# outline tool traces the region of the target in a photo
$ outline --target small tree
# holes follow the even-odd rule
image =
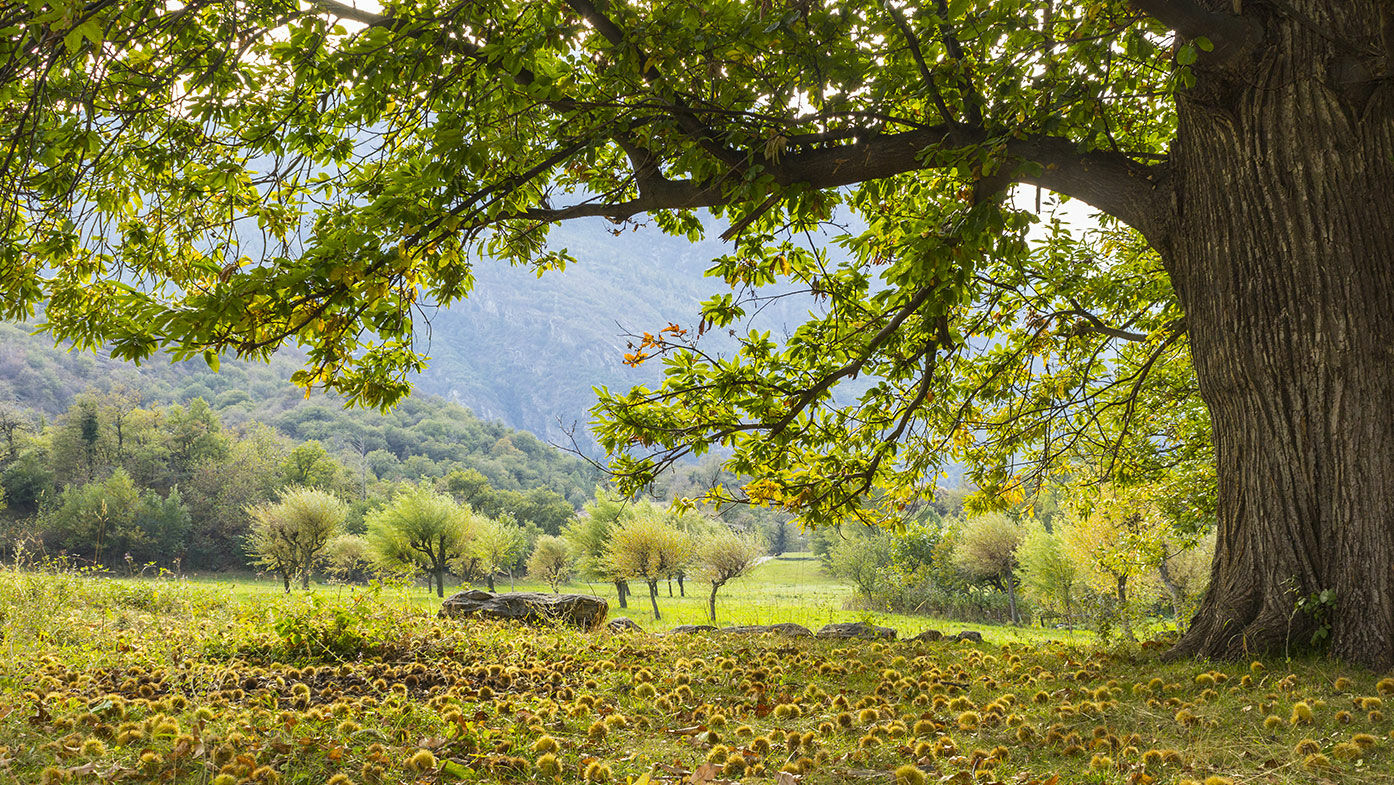
[[[572,561],[571,550],[566,540],[561,537],[547,535],[539,538],[527,564],[528,574],[534,578],[546,581],[551,587],[552,591],[556,593],[560,584],[570,579],[572,572]]]
[[[1133,616],[1141,603],[1142,579],[1152,574],[1166,557],[1168,545],[1175,535],[1174,528],[1151,500],[1147,487],[1125,489],[1105,488],[1078,500],[1073,509],[1065,518],[1060,535],[1068,555],[1081,569],[1085,577],[1095,590],[1113,597],[1125,634],[1131,637]]]
[[[1213,531],[1197,540],[1190,538],[1177,538],[1157,565],[1159,578],[1171,601],[1178,629],[1184,631],[1209,585],[1210,569],[1214,557],[1215,537]]]
[[[1027,527],[1027,531],[1017,552],[1017,558],[1021,566],[1023,587],[1036,605],[1059,613],[1068,625],[1073,627],[1078,594],[1082,580],[1076,565],[1069,559],[1059,535],[1046,531],[1042,525],[1035,523]]]
[[[501,571],[506,571],[512,579],[515,563],[525,547],[526,541],[522,530],[510,520],[499,520],[482,517],[478,519],[469,547],[469,553],[475,557],[477,568],[484,573],[489,591],[495,592],[495,575]]]
[[[851,582],[866,600],[872,600],[881,586],[893,561],[894,548],[891,538],[882,532],[877,531],[864,534],[852,534],[832,541],[826,550],[828,570],[836,577]]]
[[[711,587],[708,603],[709,618],[714,624],[716,620],[716,600],[719,589],[730,581],[747,574],[759,561],[765,550],[763,542],[752,534],[738,534],[725,528],[711,537],[706,537],[696,549],[695,560],[701,574]]]
[[[292,579],[299,574],[304,588],[308,589],[312,564],[331,539],[339,532],[347,512],[346,504],[325,491],[302,487],[290,487],[282,491],[277,502],[250,508],[251,528],[248,540],[248,549],[258,562],[282,578],[286,593],[290,591]]]
[[[623,500],[598,489],[595,498],[585,504],[582,514],[571,520],[564,528],[562,534],[568,542],[577,558],[582,574],[614,584],[617,591],[619,607],[625,610],[630,590],[625,576],[616,574],[612,571],[607,555],[613,531],[620,521],[632,518],[632,508]]]
[[[371,514],[367,519],[368,538],[380,560],[390,566],[417,567],[433,578],[437,595],[443,598],[445,573],[449,563],[465,554],[476,522],[470,512],[450,498],[423,485],[406,487],[398,492],[387,506]]]
[[[612,573],[617,576],[643,580],[648,586],[655,621],[662,618],[657,603],[659,581],[672,576],[686,564],[691,554],[691,538],[658,515],[647,514],[622,522],[614,531],[608,547],[606,560]]]
[[[327,572],[336,579],[343,582],[358,583],[364,582],[372,576],[375,568],[372,547],[365,537],[358,535],[339,535],[331,540],[326,546],[323,559]]]
[[[1016,552],[1023,539],[1024,531],[1020,524],[999,513],[991,513],[966,520],[954,553],[955,562],[968,576],[998,582],[1008,595],[1010,612],[1013,623],[1020,624],[1020,619],[1016,599],[1014,572],[1016,568]]]

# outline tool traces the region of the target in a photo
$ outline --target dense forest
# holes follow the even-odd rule
[[[99,356],[55,348],[24,325],[0,326],[0,491],[3,495],[1,550],[12,559],[17,549],[134,570],[148,565],[189,570],[241,568],[249,564],[244,545],[251,510],[292,485],[324,489],[345,500],[352,508],[346,526],[350,532],[401,483],[424,482],[468,496],[472,507],[489,516],[508,516],[519,525],[555,535],[593,491],[599,475],[589,463],[500,423],[482,421],[462,406],[420,393],[386,413],[344,408],[332,398],[309,399],[287,382],[294,359],[278,359],[270,364],[224,363],[216,374],[201,362],[151,364],[137,368]]]

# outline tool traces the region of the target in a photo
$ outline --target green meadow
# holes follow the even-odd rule
[[[1015,628],[942,620],[924,616],[876,611],[859,607],[854,589],[824,572],[814,554],[803,552],[769,558],[744,577],[735,580],[718,590],[717,623],[722,626],[795,622],[813,630],[832,622],[865,621],[896,629],[901,637],[911,637],[929,628],[948,633],[972,629],[995,641],[1054,639],[1087,640],[1086,633],[1030,627]],[[677,582],[660,582],[658,602],[661,618],[655,621],[645,584],[631,581],[627,608],[619,607],[614,584],[576,580],[559,586],[558,592],[592,594],[608,600],[610,617],[625,616],[652,633],[681,625],[710,623],[706,604],[711,586],[690,578],[682,589]],[[248,575],[236,577],[194,577],[187,580],[190,585],[210,588],[240,601],[262,604],[286,595],[279,582]],[[438,610],[441,600],[422,581],[413,585],[391,585],[379,588],[379,598],[423,610]],[[512,581],[502,576],[496,580],[496,591],[552,592],[550,585],[523,577]],[[339,584],[312,584],[312,595],[342,600],[362,591],[362,587]],[[482,583],[447,584],[446,596],[457,590],[487,587]]]
[[[1159,642],[1102,647],[1082,635],[982,626],[985,642],[842,641],[721,635],[656,635],[650,631],[704,618],[697,586],[684,597],[660,597],[664,618],[656,624],[636,601],[628,614],[651,632],[637,635],[437,619],[438,601],[421,586],[319,586],[286,594],[272,583],[253,580],[118,579],[70,572],[0,570],[0,782],[369,785],[393,783],[775,783],[1012,783],[1020,785],[1071,783],[1383,783],[1394,768],[1385,700],[1394,700],[1394,679],[1316,661],[1162,662]],[[721,623],[872,621],[896,627],[904,637],[928,626],[955,632],[966,625],[843,609],[851,590],[825,577],[808,557],[794,555],[768,562],[721,593]]]

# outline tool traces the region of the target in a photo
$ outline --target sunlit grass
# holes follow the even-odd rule
[[[1028,627],[1015,628],[944,620],[925,616],[855,609],[854,590],[827,574],[812,553],[788,553],[762,563],[749,574],[722,587],[718,595],[718,626],[795,622],[816,631],[824,625],[835,622],[866,621],[896,629],[902,637],[911,637],[929,628],[951,633],[966,629],[981,632],[989,641],[1030,640],[1085,640],[1088,636],[1082,632]],[[613,584],[576,580],[559,587],[559,592],[593,594],[605,598],[610,606],[610,617],[627,616],[649,631],[662,631],[679,625],[710,624],[706,602],[711,587],[692,577],[685,581],[685,596],[677,583],[660,582],[658,603],[661,619],[654,620],[646,586],[641,582],[631,583],[627,609],[619,607]],[[238,578],[204,577],[191,579],[195,584],[213,587],[240,602],[282,595],[284,591],[278,582],[243,576]],[[382,597],[423,609],[438,610],[441,601],[425,584],[384,588]],[[522,577],[510,580],[505,575],[495,580],[497,591],[551,592],[549,585]],[[349,586],[315,584],[312,591],[325,597],[342,598],[362,589]],[[483,584],[447,585],[447,594],[466,588],[485,588]]]
[[[731,780],[819,785],[845,782],[1060,783],[1384,783],[1394,767],[1385,701],[1394,699],[1394,680],[1321,662],[1162,663],[1156,647],[1100,648],[1082,641],[1031,641],[1015,630],[987,629],[991,643],[858,642],[715,636],[612,635],[438,619],[424,588],[325,588],[288,595],[256,581],[139,581],[0,569],[0,782],[367,785],[379,783],[519,783]],[[788,621],[778,613],[803,596],[835,603],[845,589],[792,560],[771,564],[729,597],[731,620]]]

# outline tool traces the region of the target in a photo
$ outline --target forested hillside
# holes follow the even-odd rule
[[[390,480],[443,476],[461,464],[480,471],[495,487],[512,490],[545,487],[565,496],[577,506],[589,498],[599,474],[587,463],[531,436],[498,422],[481,419],[465,408],[428,393],[417,393],[387,413],[342,407],[336,400],[318,395],[308,399],[288,381],[300,361],[280,355],[269,364],[224,362],[216,374],[202,362],[167,363],[163,357],[139,367],[102,356],[56,348],[46,337],[31,335],[29,326],[0,322],[0,398],[52,419],[68,409],[83,391],[125,389],[138,405],[152,406],[203,399],[224,425],[239,428],[262,422],[293,441],[318,440],[347,465],[368,469],[377,479]]]
[[[587,462],[501,423],[481,420],[463,407],[426,393],[417,394],[386,413],[341,407],[335,399],[307,398],[287,381],[298,362],[285,356],[268,365],[228,362],[215,374],[201,362],[170,364],[162,360],[138,367],[86,353],[62,351],[24,325],[0,324],[0,543],[4,556],[20,546],[108,566],[153,564],[194,569],[241,568],[248,564],[244,541],[251,507],[274,500],[286,487],[323,488],[352,504],[350,527],[405,482],[423,483],[468,496],[474,508],[528,530],[555,534],[593,492],[599,475]]]

